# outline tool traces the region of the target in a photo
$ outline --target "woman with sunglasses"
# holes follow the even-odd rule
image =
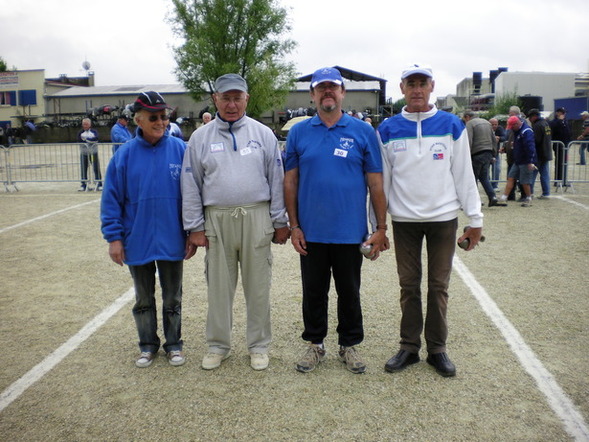
[[[135,137],[118,149],[108,165],[101,205],[102,234],[109,245],[109,255],[114,262],[120,265],[127,264],[134,282],[136,301],[133,311],[139,337],[140,356],[135,363],[137,367],[143,368],[151,365],[160,347],[160,339],[157,333],[157,317],[155,295],[156,267],[162,289],[163,306],[162,310],[165,341],[163,348],[171,365],[176,366],[183,365],[186,360],[182,351],[181,319],[183,260],[193,256],[197,248],[187,243],[187,236],[182,226],[182,206],[180,186],[180,173],[186,144],[178,138],[168,135],[169,108],[160,94],[153,91],[140,93],[134,104],[135,120],[138,127]]]

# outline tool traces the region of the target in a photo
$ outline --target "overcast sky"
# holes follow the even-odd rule
[[[400,73],[404,66],[417,62],[432,65],[436,81],[436,97],[455,92],[457,83],[477,70],[487,78],[490,70],[506,66],[510,71],[589,72],[589,50],[586,42],[589,31],[588,0],[494,0],[487,2],[444,0],[401,1],[393,0],[353,1],[279,0],[281,5],[288,8],[293,31],[286,35],[299,43],[291,57],[301,75],[309,74],[319,67],[337,65],[388,80],[387,97],[401,98],[398,86]],[[82,64],[86,59],[95,73],[96,85],[124,85],[177,83],[173,72],[175,65],[171,48],[176,43],[166,19],[171,4],[170,0],[104,0],[93,2],[81,2],[77,0],[0,0],[0,55],[12,69],[45,69],[46,77],[85,75]]]

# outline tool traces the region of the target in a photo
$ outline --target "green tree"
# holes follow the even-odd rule
[[[247,112],[253,117],[258,117],[265,111],[282,105],[294,83],[296,75],[294,63],[284,61],[283,57],[294,49],[296,42],[281,38],[283,34],[291,29],[287,17],[286,9],[279,7],[276,0],[172,0],[174,8],[169,21],[175,34],[184,42],[174,50],[177,67],[175,72],[180,82],[188,89],[195,100],[201,100],[213,91],[214,79],[226,73],[237,73],[244,77],[248,84],[250,96]]]
[[[7,70],[7,64],[5,60],[0,55],[0,72],[6,72]]]

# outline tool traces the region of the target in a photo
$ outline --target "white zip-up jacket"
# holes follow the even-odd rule
[[[453,114],[438,110],[434,105],[429,112],[408,113],[404,107],[402,113],[386,120],[379,126],[378,133],[383,159],[383,170],[384,188],[388,203],[388,211],[394,221],[405,222],[433,222],[448,221],[456,218],[461,208],[470,220],[470,227],[482,227],[483,221],[481,202],[472,168],[470,151],[467,134],[463,122]]]
[[[183,204],[183,219],[184,229],[188,231],[204,231],[204,208],[208,206],[227,207],[235,207],[266,202],[270,203],[270,216],[275,229],[287,226],[287,218],[283,195],[284,171],[276,137],[269,128],[245,115],[240,119],[232,123],[223,121],[218,115],[213,121],[197,129],[190,137],[183,164],[181,176],[181,184]]]

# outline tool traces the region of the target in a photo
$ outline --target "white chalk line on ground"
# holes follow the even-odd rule
[[[63,213],[73,209],[79,208],[84,206],[98,202],[101,199],[97,199],[90,201],[72,206],[56,211],[34,218],[22,222],[17,224],[0,229],[0,234],[4,233],[7,231],[27,225],[31,223],[45,219],[49,217]]]
[[[578,202],[579,201],[572,200],[564,196],[553,196],[552,198],[561,200],[566,202],[580,207],[586,210],[589,210],[589,206],[583,204]]]
[[[565,430],[577,441],[589,441],[589,429],[581,414],[570,399],[558,384],[554,377],[542,364],[517,330],[506,317],[486,291],[478,282],[474,276],[458,256],[454,256],[454,268],[480,305],[483,310],[502,334],[523,367],[535,380],[540,390],[546,397],[551,408],[563,422]]]
[[[134,288],[130,288],[127,292],[122,295],[89,322],[77,333],[29,371],[23,376],[8,387],[0,395],[0,413],[30,387],[52,369],[77,348],[103,325],[123,307],[134,298]]]

